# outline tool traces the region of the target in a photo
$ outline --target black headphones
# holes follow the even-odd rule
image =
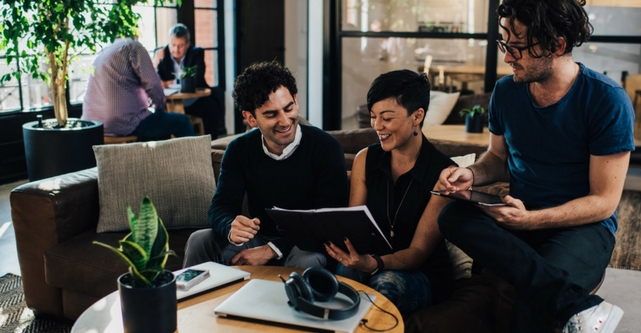
[[[338,281],[334,274],[323,268],[310,267],[303,272],[302,276],[296,272],[292,272],[285,284],[285,290],[289,300],[288,304],[296,310],[301,311],[310,315],[327,320],[340,320],[348,318],[356,314],[359,308],[360,301],[360,297],[357,291],[347,284]],[[351,306],[341,309],[332,309],[314,305],[314,301],[327,301],[333,298],[337,293],[341,293],[347,296],[352,302]]]

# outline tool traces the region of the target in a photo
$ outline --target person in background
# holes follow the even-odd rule
[[[337,140],[326,132],[318,128],[299,124],[296,82],[289,70],[274,61],[251,64],[237,78],[233,94],[236,104],[249,124],[256,128],[233,140],[226,149],[222,161],[217,186],[209,212],[209,218],[212,228],[195,232],[190,237],[186,245],[184,268],[208,261],[212,261],[228,265],[275,265],[304,268],[326,266],[328,258],[322,253],[306,252],[297,248],[277,230],[275,223],[264,210],[276,206],[288,209],[309,209],[346,206],[348,202],[348,186],[346,166],[342,148]],[[243,202],[246,198],[249,215],[243,215]]]
[[[189,29],[183,24],[177,24],[170,29],[169,34],[169,41],[168,45],[155,51],[153,62],[161,79],[164,88],[168,88],[180,85],[180,77],[183,71],[183,67],[189,67],[196,66],[196,88],[209,88],[205,78],[206,66],[204,56],[204,49],[191,45],[191,35]],[[212,95],[208,96],[184,100],[185,113],[202,118],[204,130],[205,134],[210,134],[213,140],[218,137],[218,113],[223,111],[217,106],[216,101]]]
[[[444,236],[484,267],[513,285],[515,289],[514,303],[510,325],[513,332],[552,332],[561,328],[566,332],[614,332],[623,314],[621,309],[590,293],[601,281],[612,254],[617,226],[616,208],[620,200],[629,163],[630,151],[634,150],[633,129],[634,114],[630,100],[620,84],[572,59],[572,49],[587,41],[593,31],[582,0],[504,0],[497,10],[502,37],[497,43],[514,74],[500,79],[495,86],[489,105],[490,142],[488,151],[479,161],[467,168],[448,167],[440,176],[438,189],[452,191],[495,182],[509,172],[510,190],[503,207],[482,207],[459,202],[448,204],[439,217],[439,226]]]
[[[339,262],[338,273],[369,285],[392,301],[404,317],[415,311],[445,299],[449,294],[453,283],[452,266],[446,246],[437,225],[437,216],[449,200],[441,197],[432,197],[430,192],[434,187],[442,170],[456,164],[433,146],[422,133],[421,129],[430,100],[430,84],[426,75],[407,70],[398,70],[383,74],[374,80],[367,94],[367,104],[371,117],[371,125],[377,131],[380,141],[360,151],[355,158],[351,175],[350,206],[367,205],[380,229],[392,245],[394,254],[362,254],[346,239],[347,254],[334,244],[326,245],[327,252]]]
[[[93,72],[89,78],[83,104],[82,119],[99,121],[103,123],[105,136],[119,136],[136,135],[141,140],[151,139],[168,138],[172,135],[176,137],[193,136],[194,131],[189,119],[186,115],[165,112],[166,103],[161,82],[153,67],[151,59],[146,49],[136,40],[129,38],[117,38],[114,42],[99,53],[92,64]],[[155,109],[151,112],[149,100]]]

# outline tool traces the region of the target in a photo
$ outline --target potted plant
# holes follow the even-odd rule
[[[177,303],[175,278],[172,272],[164,269],[168,255],[176,255],[169,247],[167,231],[149,197],[145,196],[142,201],[138,218],[133,212],[130,206],[126,207],[131,232],[119,241],[120,247],[116,248],[104,243],[94,241],[93,243],[110,249],[122,258],[129,266],[129,272],[122,275],[118,278],[118,284],[121,301],[122,315],[125,332],[175,332],[177,325]]]
[[[481,105],[477,104],[471,108],[467,108],[460,110],[459,115],[466,117],[465,121],[466,125],[466,132],[473,133],[483,133],[484,121],[485,109]]]
[[[102,46],[112,42],[117,36],[132,36],[137,29],[137,22],[140,15],[132,11],[132,6],[145,0],[115,0],[108,2],[101,0],[85,0],[81,1],[53,0],[25,1],[21,0],[3,0],[0,11],[0,51],[4,51],[9,72],[0,77],[0,84],[13,79],[19,79],[24,75],[47,82],[56,120],[46,119],[23,124],[23,132],[28,171],[30,180],[34,180],[91,167],[96,165],[94,154],[90,146],[103,143],[103,127],[101,122],[68,119],[67,100],[67,84],[69,77],[69,64],[82,54],[93,54]],[[157,4],[162,4],[166,0],[153,0]]]
[[[196,91],[196,83],[195,78],[197,67],[196,65],[189,67],[181,67],[182,71],[180,75],[181,91],[183,93],[192,93]]]

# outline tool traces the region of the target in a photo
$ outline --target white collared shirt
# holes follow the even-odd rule
[[[283,160],[291,156],[299,145],[302,137],[301,127],[298,123],[296,129],[295,137],[294,141],[284,148],[281,155],[277,155],[270,152],[265,144],[265,140],[263,135],[261,134],[262,145],[264,150],[265,154],[275,160]]]

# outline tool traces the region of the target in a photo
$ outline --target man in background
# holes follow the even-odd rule
[[[262,62],[250,66],[237,78],[233,94],[236,104],[249,124],[259,130],[252,130],[233,140],[226,149],[222,161],[217,186],[209,212],[209,218],[212,228],[198,231],[192,234],[186,246],[184,266],[189,267],[205,261],[212,261],[228,265],[274,265],[303,268],[312,267],[324,267],[328,260],[323,253],[302,251],[281,235],[274,222],[264,210],[275,206],[287,209],[311,209],[333,207],[345,207],[348,202],[348,181],[343,151],[338,141],[329,134],[319,128],[299,124],[296,82],[290,71],[276,62]],[[246,217],[243,212],[243,202],[246,197],[249,213]]]
[[[209,88],[205,78],[206,66],[204,58],[204,49],[190,45],[191,37],[189,29],[183,24],[177,24],[170,29],[169,34],[169,44],[162,48],[156,49],[154,57],[154,65],[162,81],[163,88],[169,88],[180,83],[180,77],[183,71],[183,68],[197,66],[195,78],[197,88]],[[203,97],[183,100],[186,114],[202,118],[204,130],[205,134],[210,134],[213,140],[218,137],[218,113],[221,111],[212,95]]]
[[[82,119],[99,121],[103,123],[105,136],[121,136],[134,135],[138,136],[139,140],[168,138],[172,135],[176,137],[193,136],[194,131],[190,121],[186,115],[165,112],[166,103],[161,82],[153,67],[152,62],[147,51],[141,43],[130,38],[117,38],[114,43],[101,51],[92,64],[93,72],[88,81],[83,107]],[[150,111],[150,100],[156,111]]]

